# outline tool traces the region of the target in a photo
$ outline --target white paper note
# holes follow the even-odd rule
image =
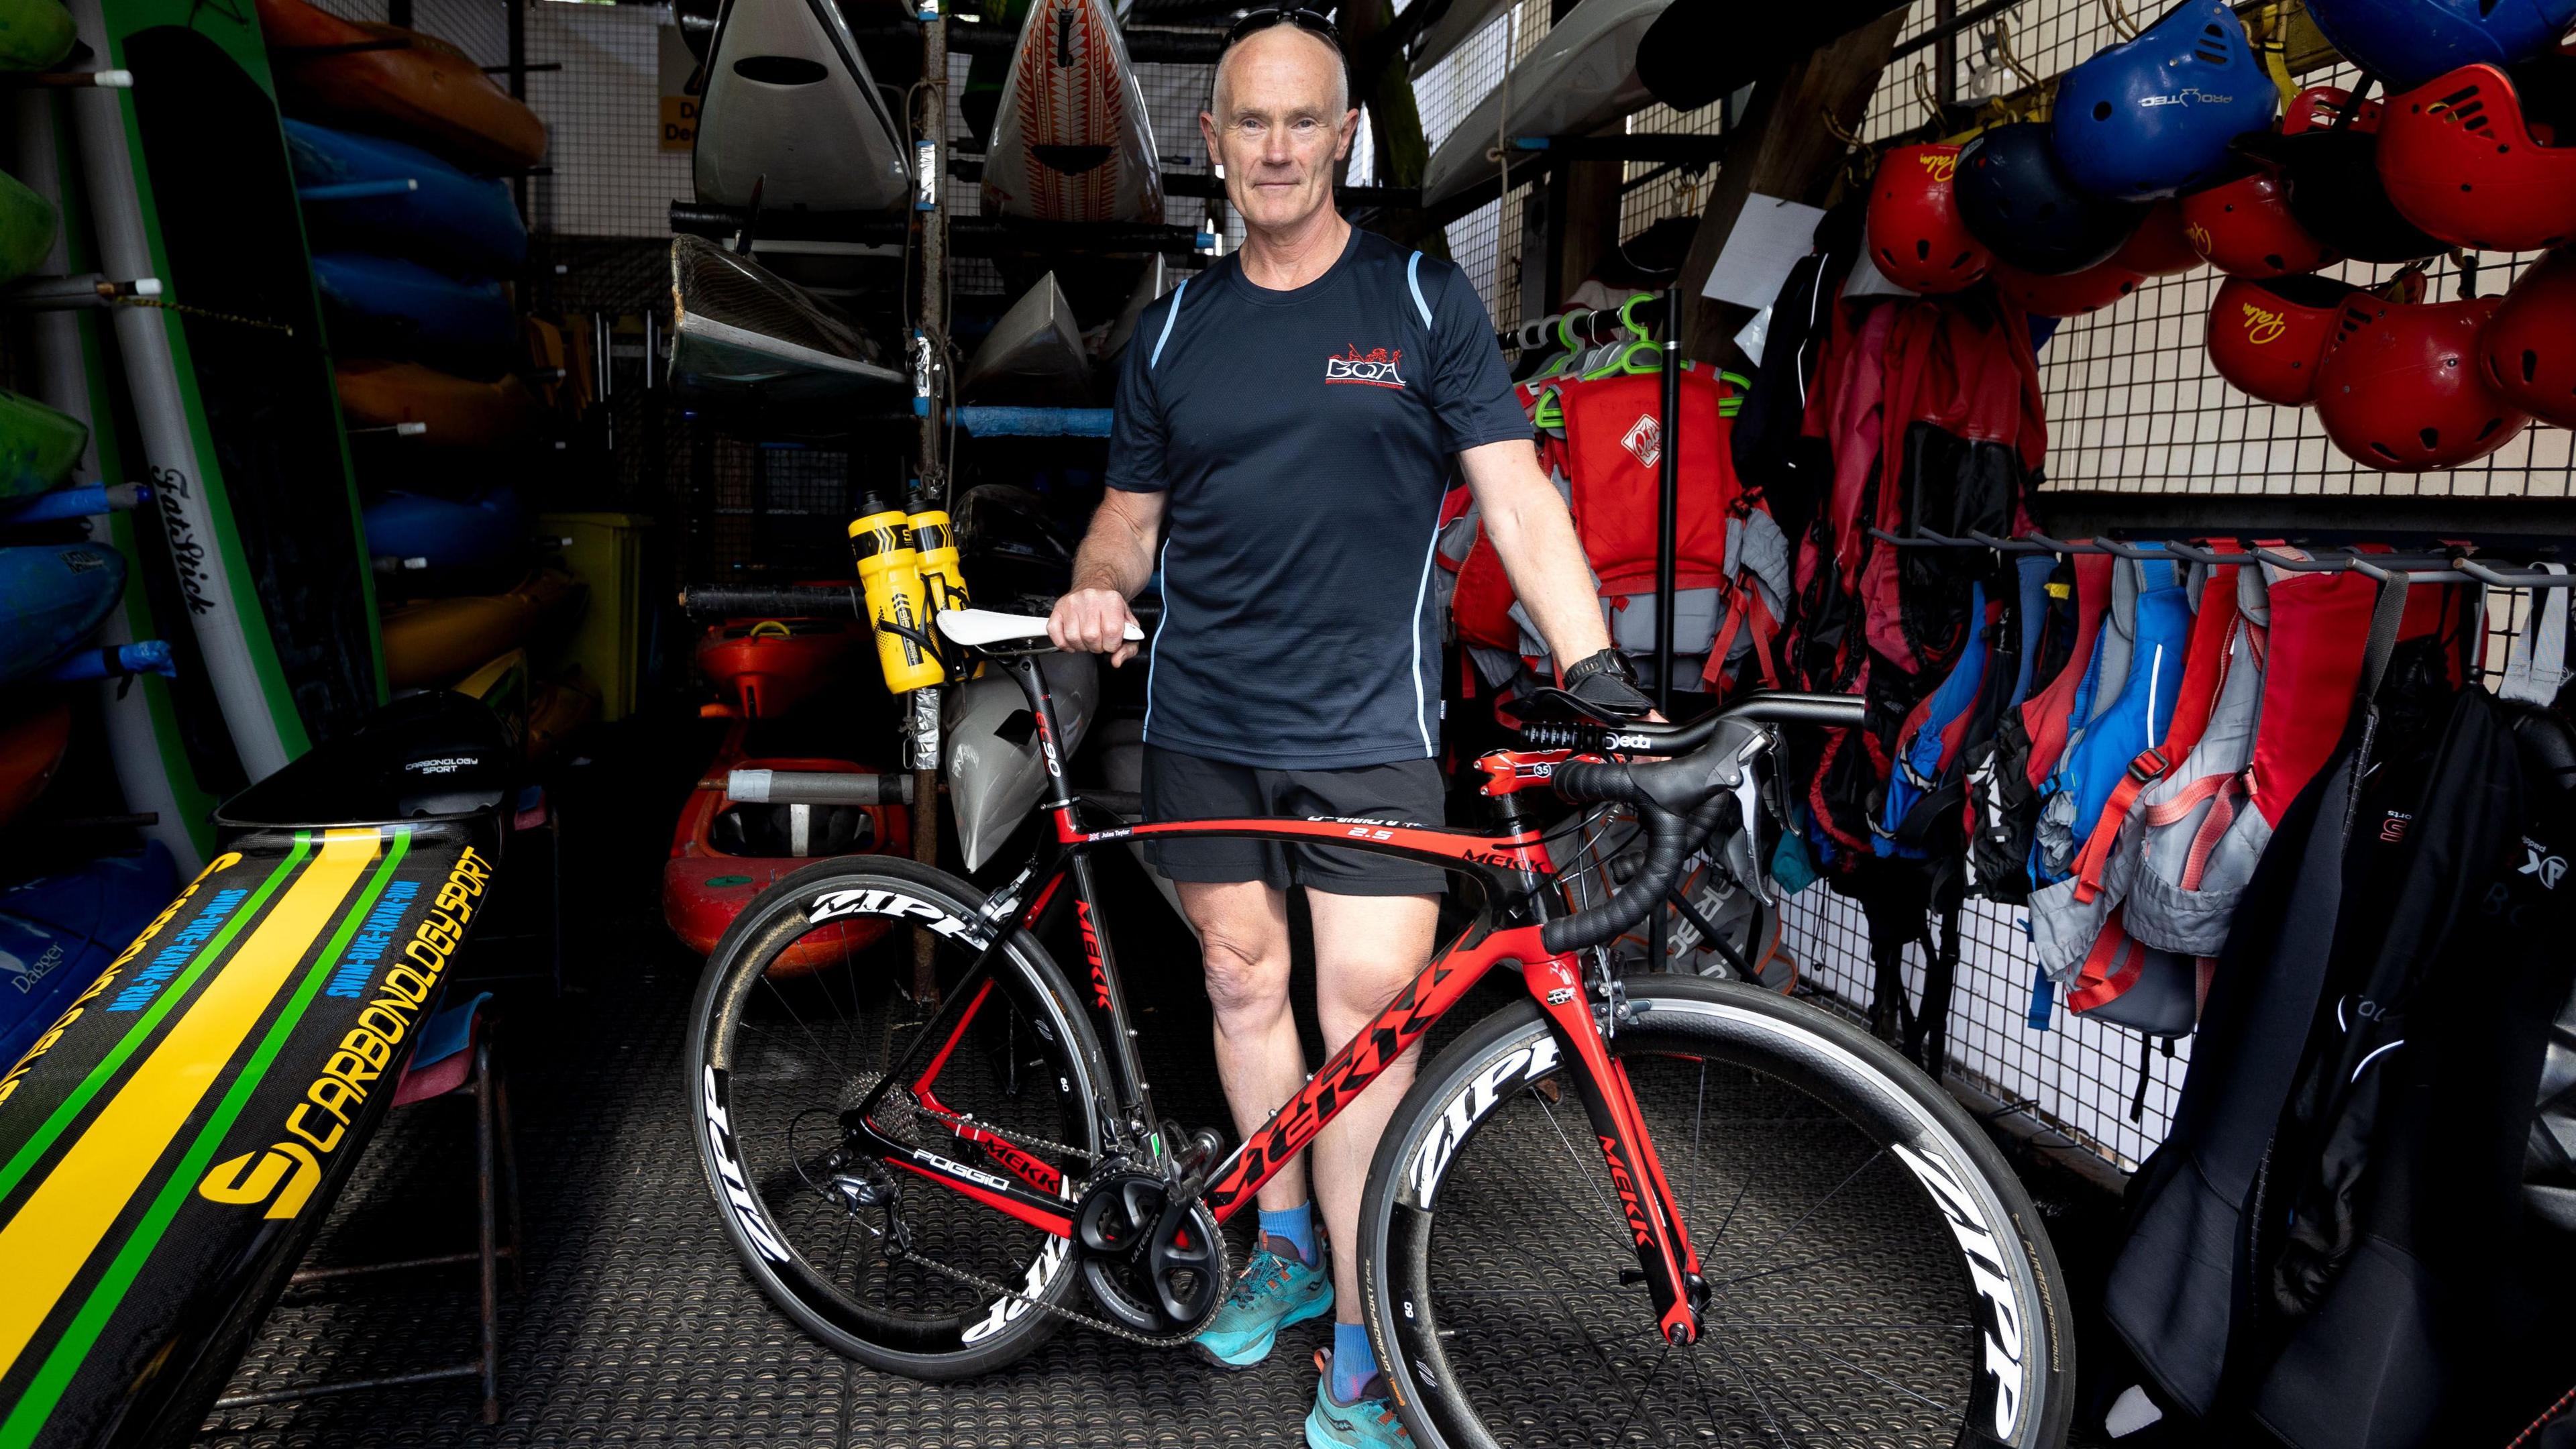
[[[1771,305],[1793,266],[1811,251],[1814,231],[1824,212],[1819,208],[1758,193],[1749,194],[1703,289],[1703,296],[1756,309]]]

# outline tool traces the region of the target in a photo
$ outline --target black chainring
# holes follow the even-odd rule
[[[1130,1169],[1112,1169],[1086,1188],[1076,1212],[1074,1242],[1081,1256],[1084,1281],[1098,1307],[1109,1318],[1140,1334],[1166,1335],[1194,1328],[1212,1314],[1226,1286],[1220,1282],[1217,1225],[1203,1202],[1173,1202],[1169,1184],[1154,1175]]]

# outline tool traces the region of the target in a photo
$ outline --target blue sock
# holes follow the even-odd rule
[[[1377,1364],[1364,1325],[1336,1321],[1334,1329],[1334,1343],[1329,1363],[1332,1394],[1336,1401],[1347,1404],[1356,1401],[1368,1381],[1377,1371]]]
[[[1259,1226],[1265,1235],[1284,1239],[1295,1246],[1306,1265],[1313,1266],[1317,1260],[1311,1201],[1286,1210],[1259,1209]]]

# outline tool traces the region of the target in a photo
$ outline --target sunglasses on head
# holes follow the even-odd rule
[[[1225,33],[1224,45],[1230,47],[1255,32],[1282,24],[1292,24],[1324,39],[1338,51],[1342,48],[1333,21],[1325,13],[1300,5],[1270,5],[1238,12]]]

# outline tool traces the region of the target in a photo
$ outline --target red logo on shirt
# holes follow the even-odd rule
[[[1326,358],[1326,384],[1359,384],[1401,389],[1406,385],[1400,374],[1402,349],[1375,348],[1364,354],[1355,344],[1349,344],[1344,354]]]

